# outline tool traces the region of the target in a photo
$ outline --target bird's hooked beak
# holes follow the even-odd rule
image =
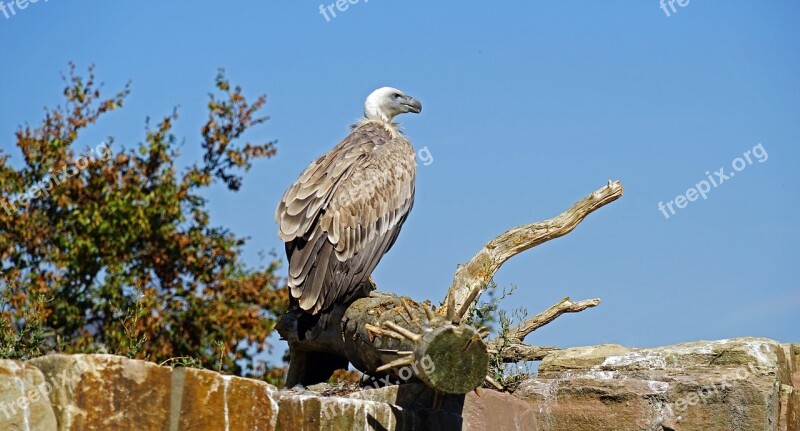
[[[420,113],[422,109],[422,105],[420,101],[410,96],[406,96],[406,100],[402,104],[406,110],[406,112],[416,113],[416,114]]]

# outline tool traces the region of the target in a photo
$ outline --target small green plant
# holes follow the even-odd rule
[[[120,318],[120,323],[122,327],[124,336],[119,340],[119,351],[114,353],[133,358],[141,351],[148,339],[147,335],[142,333],[138,328],[139,320],[145,316],[147,311],[143,303],[145,297],[139,290],[134,290],[135,301],[135,305],[125,310],[117,310],[124,316]]]
[[[483,327],[489,328],[492,332],[497,334],[496,339],[501,341],[498,350],[490,355],[490,364],[489,375],[497,382],[509,389],[513,389],[530,375],[530,364],[509,363],[503,362],[504,350],[510,346],[508,333],[510,329],[516,323],[523,321],[527,316],[527,308],[519,307],[509,312],[500,308],[500,302],[512,295],[516,290],[516,286],[512,286],[508,289],[503,289],[498,295],[498,288],[495,282],[491,281],[488,286],[486,293],[488,300],[479,304],[473,308],[466,322],[478,328]]]
[[[8,286],[0,290],[0,359],[25,360],[42,355],[45,348],[45,338],[43,310],[46,299],[41,296],[34,297],[25,309],[13,319],[13,314],[9,313],[7,309],[12,300],[13,292]]]
[[[530,376],[530,364],[526,363],[522,364],[518,363],[507,363],[503,361],[503,352],[510,346],[509,337],[509,329],[516,323],[523,321],[527,316],[527,309],[524,307],[519,307],[509,312],[498,308],[497,317],[500,327],[498,331],[497,339],[502,341],[496,352],[490,356],[490,376],[497,382],[508,389],[514,389],[523,381]]]
[[[201,361],[196,358],[188,356],[181,356],[167,359],[159,364],[161,366],[178,367],[193,368],[200,369],[204,368]]]
[[[512,285],[507,291],[505,287],[497,297],[497,286],[493,279],[489,283],[484,294],[488,297],[488,301],[480,303],[473,308],[467,319],[467,323],[477,328],[485,327],[493,331],[495,330],[494,326],[498,321],[499,303],[506,298],[513,294],[517,287]]]
[[[225,358],[226,358],[228,353],[225,344],[221,341],[215,341],[215,347],[219,352],[217,364],[216,371],[221,372],[225,362]]]

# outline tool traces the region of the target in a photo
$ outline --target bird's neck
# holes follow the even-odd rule
[[[389,115],[378,109],[373,110],[367,110],[365,113],[365,118],[369,120],[380,121],[387,123],[391,123],[394,117]]]
[[[367,124],[371,124],[380,126],[387,130],[393,139],[403,136],[400,124],[393,122],[389,121],[385,121],[381,119],[364,118],[357,123],[354,127],[360,127]]]

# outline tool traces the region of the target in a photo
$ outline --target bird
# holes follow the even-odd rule
[[[416,154],[412,144],[394,120],[396,116],[407,113],[419,114],[423,108],[420,101],[393,87],[382,87],[369,94],[364,103],[364,116],[353,125],[349,134],[329,151],[312,162],[286,191],[276,209],[275,217],[280,239],[284,242],[288,265],[287,283],[290,291],[290,308],[313,316],[331,308],[336,304],[345,304],[370,295],[374,288],[369,278],[383,256],[394,244],[414,204],[416,169]]]

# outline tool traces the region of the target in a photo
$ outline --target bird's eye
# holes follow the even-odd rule
[[[400,94],[396,93],[394,93],[392,97],[395,99],[397,99],[401,97]]]

